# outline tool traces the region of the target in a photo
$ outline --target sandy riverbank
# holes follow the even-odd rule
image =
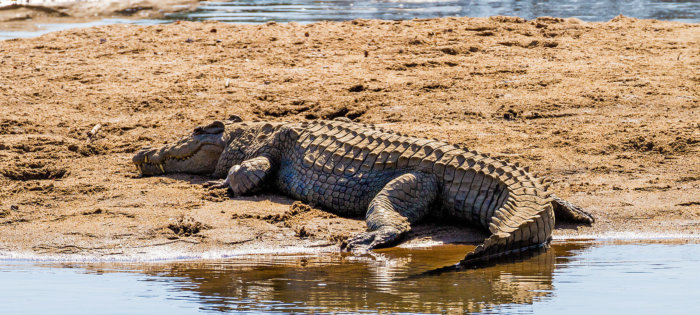
[[[243,25],[189,22],[152,26],[117,25],[52,33],[38,38],[0,41],[0,258],[8,252],[24,253],[15,257],[67,255],[63,257],[146,257],[214,256],[250,251],[315,249],[334,250],[338,240],[364,229],[363,220],[337,217],[316,209],[290,208],[292,201],[276,194],[230,199],[223,191],[207,192],[199,186],[206,178],[186,175],[139,178],[130,160],[134,152],[143,146],[170,141],[188,133],[194,126],[235,114],[250,120],[300,120],[344,116],[422,137],[436,138],[523,163],[554,181],[554,192],[590,210],[599,220],[591,227],[562,226],[555,234],[557,238],[596,235],[675,235],[680,238],[700,234],[700,49],[700,25],[618,18],[604,24],[548,18],[526,21],[515,18],[454,18],[408,21],[356,21],[339,23]],[[479,240],[485,236],[473,230],[427,223],[408,238],[414,243]],[[98,123],[103,127],[89,142],[87,134]]]

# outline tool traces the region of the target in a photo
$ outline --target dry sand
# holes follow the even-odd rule
[[[355,21],[339,23],[243,25],[187,22],[146,27],[117,25],[52,33],[37,38],[0,41],[0,257],[62,257],[66,258],[213,257],[240,252],[308,249],[337,250],[337,241],[364,229],[364,222],[300,206],[290,207],[293,201],[275,193],[232,199],[223,191],[208,191],[199,186],[207,178],[185,175],[139,178],[130,160],[135,151],[146,145],[157,145],[185,135],[195,126],[236,114],[249,120],[296,121],[343,116],[421,137],[436,138],[524,164],[554,181],[553,191],[591,211],[599,220],[592,226],[559,225],[555,238],[652,233],[650,237],[698,238],[700,229],[700,25],[618,18],[604,24],[549,18],[526,21],[516,18],[494,17],[490,18],[453,18],[407,21]],[[481,240],[485,235],[473,229],[427,222],[410,235],[408,244]],[[96,124],[103,126],[93,137],[87,136]]]

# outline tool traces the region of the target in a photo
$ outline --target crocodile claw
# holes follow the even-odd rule
[[[385,226],[373,231],[369,231],[361,233],[344,242],[341,245],[341,250],[360,252],[376,248],[391,246],[398,241],[402,233],[397,229],[393,227],[387,227]]]
[[[202,184],[203,187],[210,189],[215,189],[228,188],[229,184],[226,180],[211,180],[213,181],[208,181]]]

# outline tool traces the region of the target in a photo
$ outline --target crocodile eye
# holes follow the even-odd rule
[[[214,121],[214,122],[206,126],[199,126],[194,129],[193,134],[193,135],[208,134],[215,134],[220,133],[224,131],[225,127],[223,123],[219,121]]]
[[[214,122],[202,128],[202,132],[203,131],[209,134],[215,134],[220,133],[224,131],[225,127],[224,123],[220,121],[214,121]]]

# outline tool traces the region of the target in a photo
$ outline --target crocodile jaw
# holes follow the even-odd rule
[[[224,149],[224,142],[222,138],[223,133],[216,134],[194,134],[184,138],[171,145],[167,145],[157,149],[145,148],[140,151],[134,156],[132,160],[140,174],[145,176],[172,173],[209,174],[213,173],[215,169],[219,158]]]

